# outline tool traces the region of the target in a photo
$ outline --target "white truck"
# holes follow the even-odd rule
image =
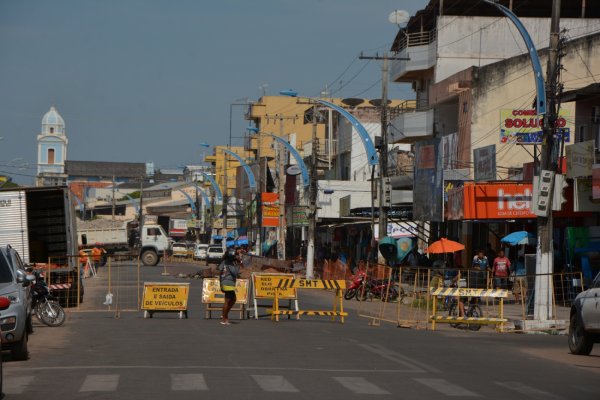
[[[78,279],[77,258],[72,256],[77,255],[77,232],[74,217],[74,210],[70,191],[65,187],[29,187],[7,190],[0,190],[0,245],[9,245],[19,253],[25,263],[40,268],[48,269],[51,275],[47,277],[59,298],[69,304],[75,304],[79,294],[79,301],[83,300],[83,288],[82,279]]]
[[[141,241],[139,237],[139,228],[137,222],[133,221],[122,222],[120,227],[99,228],[87,227],[85,222],[80,223],[78,229],[78,241],[80,246],[88,246],[97,245],[103,247],[109,255],[121,252],[136,253],[140,255],[142,263],[147,266],[152,266],[156,265],[164,254],[169,248],[169,241],[166,233],[162,227],[155,223],[148,222],[143,225],[143,229]]]

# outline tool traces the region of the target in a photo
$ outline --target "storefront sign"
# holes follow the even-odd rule
[[[401,222],[399,223],[387,223],[387,236],[391,237],[396,239],[404,237],[416,237],[416,227],[407,223]],[[378,240],[379,238],[379,225],[375,223],[374,228],[375,239]]]
[[[292,226],[308,226],[308,217],[309,211],[308,207],[304,206],[293,206],[292,209]]]
[[[270,193],[266,192],[261,194],[262,206],[262,227],[279,227],[279,198],[277,193]]]
[[[440,139],[434,139],[418,142],[415,146],[415,163],[414,176],[413,199],[413,219],[419,221],[434,221],[439,222],[443,221],[443,190],[442,163]]]
[[[474,179],[476,182],[487,181],[492,181],[496,179],[496,145],[495,144],[479,148],[473,150],[474,160]]]
[[[532,109],[505,109],[500,111],[500,143],[536,144],[542,144],[543,116],[536,115],[536,111]],[[571,143],[571,136],[572,122],[568,122],[570,111],[562,108],[559,112],[559,117],[556,121],[557,132],[555,138],[559,140],[564,137],[564,142]]]
[[[592,175],[592,168],[595,156],[594,149],[594,140],[574,144],[569,146],[565,146],[567,169],[567,178],[588,177]]]

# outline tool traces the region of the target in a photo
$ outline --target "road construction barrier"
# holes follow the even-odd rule
[[[474,324],[489,324],[496,325],[501,332],[504,325],[508,320],[504,318],[504,299],[508,297],[508,290],[504,289],[488,289],[462,288],[458,288],[432,288],[430,294],[433,298],[432,315],[430,316],[431,328],[435,330],[436,323],[465,324],[469,325]],[[458,298],[457,301],[461,298],[491,298],[500,300],[499,307],[499,317],[490,318],[482,317],[456,316],[451,315],[443,316],[436,315],[437,305],[437,297],[447,297]],[[464,307],[466,311],[469,306],[465,303]]]
[[[202,303],[205,304],[205,318],[208,319],[212,318],[212,311],[221,311],[224,303],[224,293],[221,291],[219,278],[203,278],[202,299]],[[236,302],[231,311],[240,312],[240,319],[245,319],[247,312],[249,285],[249,279],[237,279],[235,291],[236,295]]]
[[[175,312],[179,313],[179,318],[188,318],[187,312],[189,292],[189,283],[159,283],[145,282],[143,287],[142,310],[144,310],[144,318],[152,318],[154,313],[159,312]]]
[[[254,318],[258,320],[259,316],[258,308],[272,307],[272,304],[260,304],[260,300],[266,300],[264,299],[274,300],[276,288],[282,279],[295,279],[295,274],[277,273],[252,273],[252,288],[253,298]],[[287,300],[288,303],[286,309],[299,311],[298,302],[297,290],[293,288],[288,288],[279,292],[279,300]]]
[[[275,294],[271,318],[278,322],[280,315],[296,315],[325,316],[331,316],[334,321],[338,315],[340,318],[340,322],[344,324],[344,317],[348,315],[343,309],[343,291],[346,287],[346,280],[299,279],[291,278],[285,278],[280,280],[275,288]],[[287,289],[322,289],[335,290],[335,297],[333,305],[333,310],[281,310],[279,306],[280,293],[284,293]]]

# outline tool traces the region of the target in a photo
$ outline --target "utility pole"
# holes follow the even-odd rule
[[[310,172],[309,193],[308,233],[306,272],[306,279],[313,279],[314,275],[315,247],[316,223],[317,215],[317,208],[316,204],[317,200],[317,153],[318,149],[317,126],[317,103],[313,101],[313,114],[312,123],[313,127],[312,132],[312,148]]]
[[[554,157],[554,146],[555,124],[557,117],[559,56],[560,28],[560,0],[553,0],[553,4],[551,21],[550,48],[547,67],[546,88],[546,95],[548,103],[547,112],[544,118],[541,152],[541,161],[540,170],[556,171],[556,161]],[[537,218],[538,243],[536,254],[536,275],[535,286],[534,319],[540,321],[550,320],[552,316],[552,278],[550,274],[553,272],[553,229],[552,206],[553,195],[552,189],[548,197],[547,216]],[[554,188],[553,181],[549,187]],[[553,174],[551,180],[555,180]]]
[[[138,236],[138,243],[133,244],[137,246],[139,242],[140,244],[142,240],[143,228],[143,220],[144,222],[143,213],[143,187],[144,179],[142,176],[140,179],[140,188],[139,207]]]
[[[379,231],[379,241],[387,235],[387,216],[385,192],[386,179],[388,176],[388,116],[388,86],[389,68],[388,66],[389,60],[408,60],[408,58],[392,57],[385,53],[381,56],[377,54],[374,56],[365,56],[361,53],[358,59],[377,60],[382,60],[382,84],[381,109],[380,113],[381,119],[381,141],[379,177],[378,195],[379,209],[378,229]]]
[[[278,249],[278,259],[282,260],[286,260],[286,232],[287,230],[286,226],[285,187],[285,156],[284,158],[285,151],[284,146],[280,143],[278,143],[277,151],[278,167],[278,177],[279,211]],[[284,137],[284,117],[279,118],[280,126],[280,137]]]
[[[224,189],[222,205],[223,224],[222,245],[223,250],[227,252],[227,239],[228,217],[228,204],[229,200],[228,191],[228,155],[225,151],[223,155],[224,157]],[[231,143],[231,133],[230,131],[229,148],[230,151]]]

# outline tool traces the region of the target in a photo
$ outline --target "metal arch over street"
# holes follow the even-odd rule
[[[222,202],[222,193],[220,188],[216,182],[213,177],[204,172],[199,172],[207,179],[208,179],[211,184],[212,185],[215,192],[215,196],[216,196],[218,201]]]
[[[358,133],[363,143],[368,159],[368,165],[377,165],[379,161],[379,157],[372,141],[369,134],[363,125],[350,113],[341,107],[327,101],[319,99],[313,99],[321,104],[333,109],[341,114],[354,126]]]
[[[286,148],[295,159],[297,162],[301,170],[301,174],[303,179],[303,187],[309,187],[309,177],[307,168],[301,156],[295,148],[288,142],[284,139],[272,133],[265,132],[269,135],[274,139],[285,146]]]
[[[210,208],[210,198],[204,190],[203,188],[196,184],[194,184],[194,185],[202,196],[204,201],[204,206],[208,208],[209,206]]]
[[[530,58],[534,72],[536,85],[536,110],[538,115],[542,115],[546,114],[546,99],[545,84],[543,72],[537,51],[535,45],[526,29],[522,23],[514,13],[503,5],[494,2],[490,0],[481,0],[484,2],[495,7],[508,17],[513,23],[519,31],[528,48]]]
[[[177,191],[181,192],[187,199],[191,207],[193,212],[196,213],[196,207],[195,202],[191,197],[191,196],[181,189],[177,189]]]
[[[243,160],[241,156],[232,151],[231,150],[222,148],[221,150],[230,155],[234,157],[240,164],[243,168],[246,173],[247,177],[248,177],[249,185],[252,189],[256,190],[257,187],[255,178],[253,173],[249,165]]]
[[[140,209],[139,204],[139,200],[132,197],[128,194],[124,193],[126,194],[123,195],[129,199],[131,204],[135,207],[137,213],[138,211],[138,214]]]

